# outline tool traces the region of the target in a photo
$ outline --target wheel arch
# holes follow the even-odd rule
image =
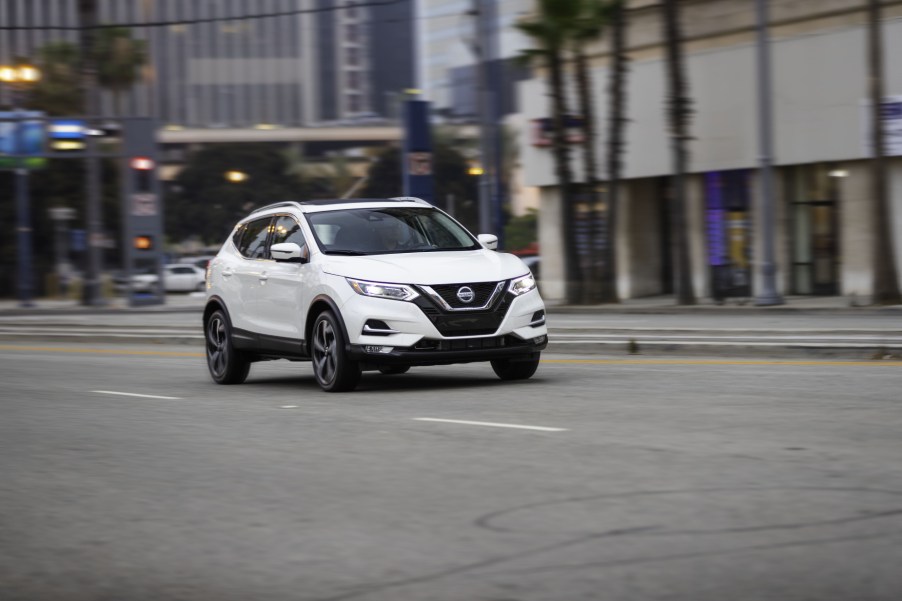
[[[221,298],[217,296],[211,296],[208,300],[203,312],[202,323],[206,330],[206,325],[211,315],[217,310],[222,310],[230,325],[232,324],[229,312]]]
[[[311,338],[313,326],[318,315],[326,310],[330,310],[335,316],[341,329],[346,344],[349,344],[349,338],[346,325],[339,309],[333,299],[325,295],[319,295],[313,300],[307,313],[307,319],[304,328],[304,339],[309,342]]]

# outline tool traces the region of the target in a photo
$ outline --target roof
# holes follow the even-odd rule
[[[285,207],[289,207],[297,209],[303,212],[309,212],[318,208],[331,207],[346,205],[368,204],[373,205],[383,205],[395,203],[402,204],[413,204],[431,206],[429,203],[422,199],[414,197],[395,197],[393,198],[384,198],[368,199],[364,198],[346,199],[318,199],[302,201],[286,201],[275,203],[258,208],[250,213],[251,215],[274,209]]]

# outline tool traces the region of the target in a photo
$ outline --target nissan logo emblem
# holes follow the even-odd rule
[[[457,296],[460,301],[464,303],[469,303],[473,301],[475,297],[474,291],[470,287],[464,286],[459,288],[457,292]]]

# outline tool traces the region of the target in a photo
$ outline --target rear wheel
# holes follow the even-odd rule
[[[250,363],[241,352],[234,348],[231,338],[231,326],[223,310],[216,310],[208,319],[205,329],[205,340],[207,364],[212,378],[216,383],[226,385],[243,383],[247,377],[250,367]]]
[[[406,373],[410,368],[410,366],[384,366],[379,368],[380,373],[387,375],[397,375]]]
[[[317,317],[313,327],[313,344],[312,353],[314,374],[320,387],[327,392],[339,392],[353,390],[357,385],[361,376],[361,370],[358,363],[349,359],[345,351],[345,341],[341,327],[335,315],[330,311],[325,311]]]
[[[513,360],[509,359],[497,360],[492,360],[491,363],[493,369],[498,377],[503,380],[521,380],[530,378],[536,372],[541,358],[537,357],[535,359],[525,360]]]

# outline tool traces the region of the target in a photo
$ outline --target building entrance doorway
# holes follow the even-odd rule
[[[804,295],[834,295],[838,293],[839,237],[838,232],[839,192],[838,179],[844,175],[843,171],[831,168],[827,165],[812,165],[793,168],[788,171],[788,196],[790,204],[792,273],[791,278],[791,289],[793,294]]]

